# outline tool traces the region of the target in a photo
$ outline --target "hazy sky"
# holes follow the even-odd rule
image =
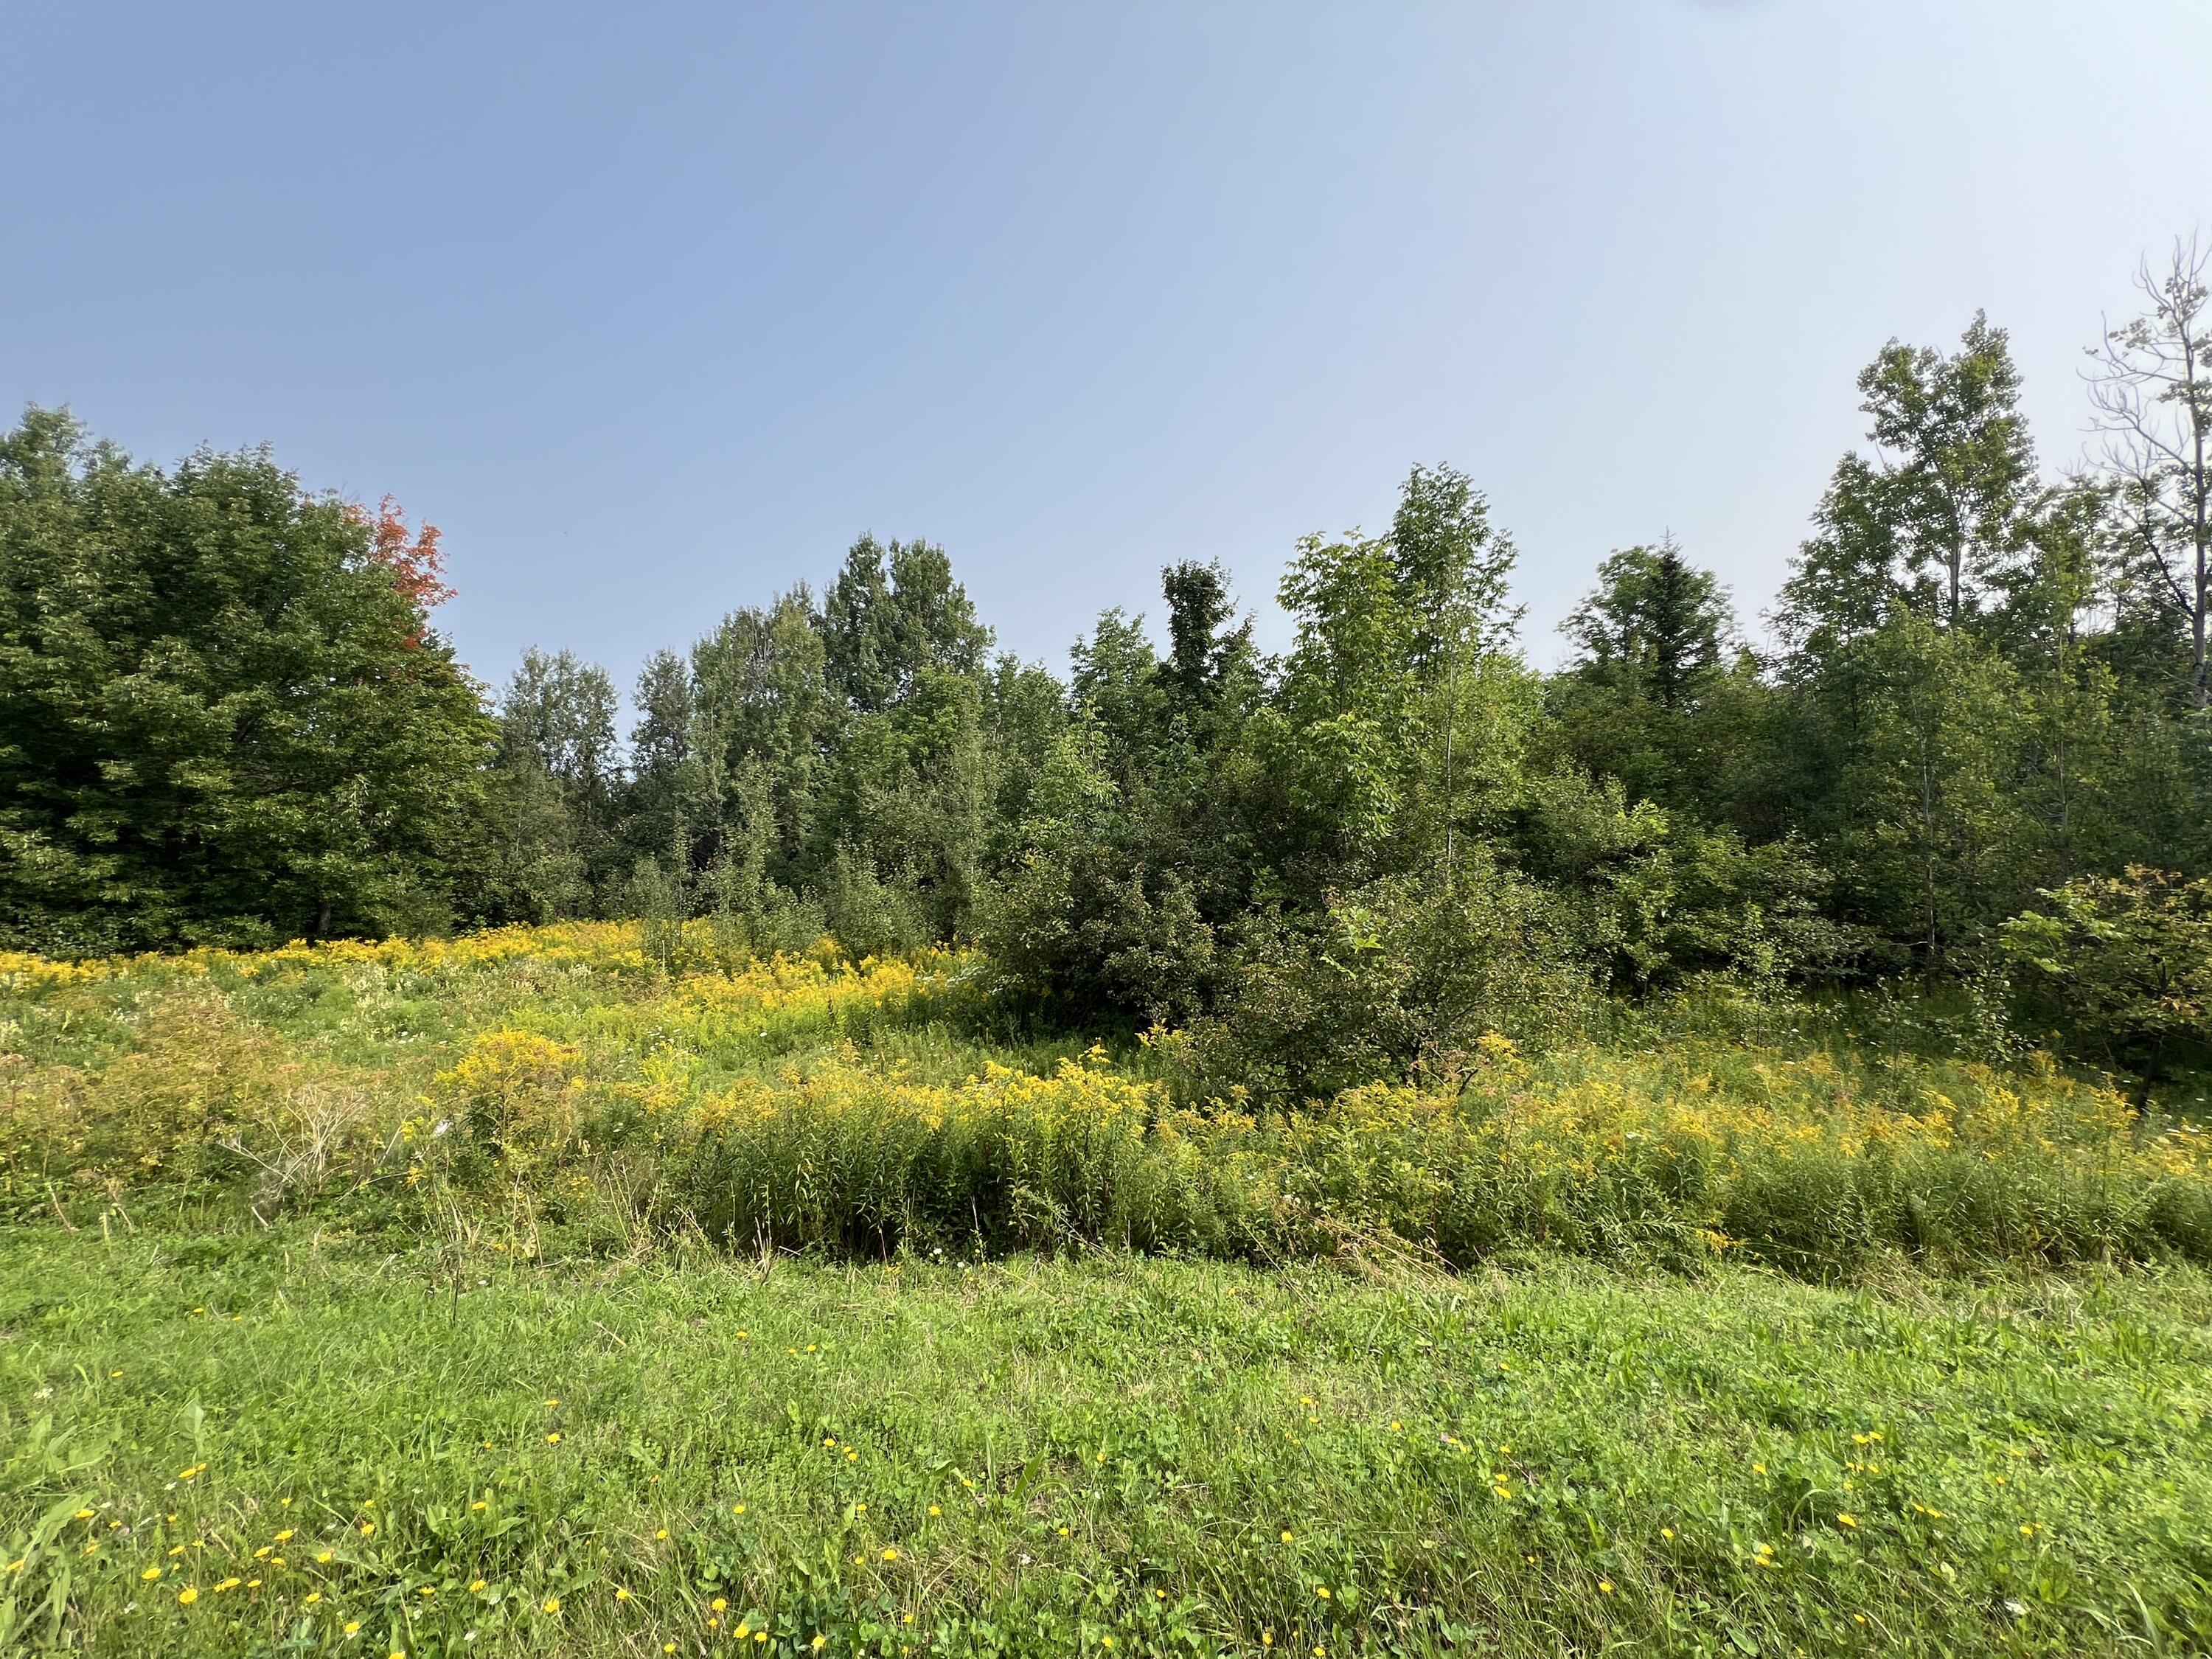
[[[802,578],[819,583],[859,532],[941,541],[1005,646],[1054,662],[1103,605],[1157,611],[1160,564],[1218,556],[1266,615],[1281,561],[1300,532],[1382,524],[1409,464],[1445,459],[1473,473],[1519,542],[1531,656],[1556,658],[1555,625],[1607,550],[1672,531],[1756,613],[1768,600],[1836,457],[1862,435],[1852,376],[1887,337],[1953,342],[1978,305],[2011,330],[2046,460],[2081,452],[2080,355],[2142,256],[2212,216],[2212,149],[2203,117],[2212,0],[1840,0],[1103,4],[110,4],[0,9],[0,404],[62,404],[143,457],[265,441],[311,485],[400,501],[443,526],[460,597],[443,616],[469,664],[496,680],[529,642],[573,647],[629,679],[645,654]]]

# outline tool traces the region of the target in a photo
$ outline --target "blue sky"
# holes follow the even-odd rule
[[[1,14],[0,404],[62,404],[142,456],[266,441],[312,485],[400,501],[443,527],[461,596],[443,616],[469,664],[497,680],[527,643],[572,647],[628,679],[652,648],[688,643],[728,609],[829,574],[859,532],[941,541],[1006,647],[1054,662],[1103,605],[1156,610],[1160,564],[1219,556],[1265,617],[1281,561],[1300,532],[1382,524],[1409,465],[1447,460],[1473,473],[1519,542],[1531,657],[1556,659],[1555,626],[1607,550],[1672,531],[1756,613],[1768,600],[1836,457],[1861,436],[1851,378],[1887,337],[1950,342],[1980,306],[2012,331],[2046,459],[2080,454],[2083,405],[2075,369],[2140,257],[2212,216],[2202,84],[2212,34],[2207,0],[1790,0],[1269,4],[106,5],[88,2]]]

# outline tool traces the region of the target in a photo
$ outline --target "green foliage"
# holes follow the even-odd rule
[[[434,586],[434,562],[418,567],[377,537],[368,514],[307,493],[264,454],[198,453],[167,473],[93,443],[67,416],[33,410],[0,443],[0,940],[82,951],[436,927],[449,923],[471,870],[483,816],[482,776],[494,730],[422,610]],[[413,553],[435,560],[428,533]]]
[[[2212,1054],[2212,880],[2185,881],[2167,872],[2133,866],[2118,878],[2083,877],[2042,895],[2046,908],[2025,913],[2006,924],[2005,944],[2041,1014],[2078,1035],[2093,1050],[2142,1078],[2145,1091],[2179,1058],[2203,1065]]]

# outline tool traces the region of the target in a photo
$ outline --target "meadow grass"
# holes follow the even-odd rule
[[[2006,1068],[1863,1049],[1847,1041],[1755,1045],[1685,1030],[1670,1042],[1588,1040],[1532,1056],[1486,1036],[1464,1075],[1420,1088],[1376,1085],[1288,1112],[1193,1094],[1169,1041],[1085,1048],[1080,1038],[994,1036],[976,962],[957,952],[854,964],[830,949],[766,961],[720,952],[707,923],[650,938],[635,926],[574,924],[461,939],[78,963],[0,957],[0,1204],[81,1218],[130,1194],[233,1194],[264,1218],[340,1203],[356,1226],[377,1212],[407,1231],[456,1211],[594,1221],[618,1248],[696,1233],[732,1247],[990,1255],[1014,1249],[1105,1245],[1261,1261],[1407,1252],[1462,1267],[1519,1247],[1681,1263],[1735,1253],[1812,1277],[1863,1272],[1900,1255],[1942,1270],[2091,1261],[2212,1260],[2212,1135],[2137,1112],[2114,1088],[2039,1058]]]
[[[1464,1075],[1419,1088],[1377,1085],[1286,1113],[1196,1092],[1157,1034],[1113,1047],[999,1027],[972,956],[750,957],[713,930],[578,924],[436,940],[80,963],[0,959],[0,1651],[211,1654],[994,1654],[2200,1653],[2211,1650],[2212,1152],[2203,1135],[2040,1057],[2001,1067],[1652,1014],[1538,1054],[1486,1037]]]
[[[0,1514],[9,1642],[111,1654],[939,1654],[2191,1653],[2212,1642],[2211,1281],[2193,1269],[1840,1290],[1725,1265],[1693,1279],[1540,1258],[1509,1274],[1280,1268],[1107,1254],[979,1264],[744,1262],[697,1250],[609,1264],[330,1237],[297,1222],[262,1231],[10,1231],[0,1282]]]

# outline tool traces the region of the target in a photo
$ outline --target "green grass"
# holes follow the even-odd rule
[[[1735,1266],[1686,1279],[1537,1257],[1470,1274],[1279,1268],[1104,1255],[978,1264],[749,1262],[678,1250],[616,1264],[319,1232],[315,1222],[131,1232],[117,1216],[101,1231],[27,1224],[0,1236],[0,1506],[12,1643],[112,1654],[735,1654],[842,1653],[2196,1653],[2212,1643],[2212,1281],[2193,1268],[1959,1284],[1908,1275],[1883,1289],[1820,1287]]]

